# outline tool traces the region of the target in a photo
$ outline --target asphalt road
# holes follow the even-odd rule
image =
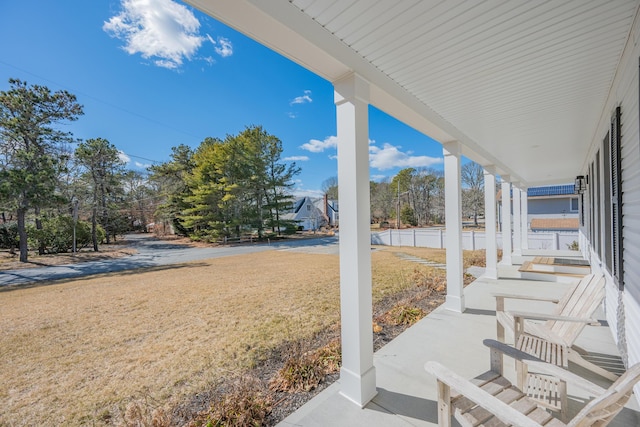
[[[338,237],[323,237],[315,239],[299,239],[266,243],[204,248],[195,248],[156,239],[151,235],[133,234],[125,237],[138,252],[134,255],[118,258],[63,265],[4,271],[0,271],[0,287],[14,285],[45,281],[75,278],[91,275],[182,263],[192,261],[273,250],[287,250],[302,251],[314,253],[338,253]]]

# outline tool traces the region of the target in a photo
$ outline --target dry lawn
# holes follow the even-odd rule
[[[0,292],[0,402],[0,425],[96,425],[121,423],[128,403],[141,400],[169,408],[233,373],[252,367],[273,348],[285,341],[304,338],[339,321],[339,265],[337,256],[270,251],[262,253],[216,259],[128,273],[120,273]],[[412,274],[426,267],[398,259],[394,254],[406,248],[386,248],[373,251],[374,301],[410,286]]]

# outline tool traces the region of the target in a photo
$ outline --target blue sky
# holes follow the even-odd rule
[[[14,1],[2,0],[0,9],[0,90],[8,90],[8,78],[15,77],[32,84],[43,84],[54,90],[65,89],[76,95],[84,108],[84,117],[64,127],[80,139],[104,137],[121,150],[129,168],[143,170],[149,163],[168,161],[173,146],[185,144],[194,148],[207,136],[223,138],[228,134],[236,134],[249,125],[260,125],[283,142],[283,159],[295,162],[303,169],[296,182],[296,194],[319,195],[323,180],[336,176],[336,124],[332,84],[182,2],[169,0],[26,0]],[[370,113],[370,153],[371,179],[378,180],[393,176],[404,167],[442,167],[442,149],[439,144],[372,107]]]

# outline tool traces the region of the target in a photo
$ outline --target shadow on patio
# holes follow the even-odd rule
[[[470,379],[489,369],[489,349],[482,344],[485,338],[496,339],[495,300],[491,295],[496,292],[522,293],[531,295],[561,296],[568,284],[518,279],[515,265],[512,272],[506,271],[508,278],[495,280],[480,278],[465,289],[466,311],[462,314],[439,308],[378,351],[374,357],[377,376],[377,395],[363,410],[339,394],[339,380],[282,422],[278,426],[430,426],[437,425],[437,397],[436,380],[424,370],[425,361],[436,360],[464,377]],[[591,360],[616,364],[620,361],[619,354],[606,321],[600,326],[587,326],[575,344],[590,352]],[[610,425],[617,427],[640,426],[640,414],[636,400],[632,397],[629,404]],[[580,390],[569,387],[569,417],[574,416],[585,402],[586,395]],[[610,384],[607,380],[594,376],[577,366],[569,365],[572,371],[604,387]],[[525,302],[527,311],[550,311],[551,306],[546,302]],[[512,361],[505,357],[505,374],[514,382],[515,367]],[[523,309],[522,302],[515,301],[507,309]],[[601,311],[596,314],[599,319],[605,319]]]

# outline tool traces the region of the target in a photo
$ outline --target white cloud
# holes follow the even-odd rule
[[[299,147],[303,149],[314,153],[318,153],[322,152],[327,149],[332,148],[337,148],[337,136],[329,136],[322,141],[313,139]]]
[[[131,160],[131,158],[122,151],[118,151],[118,156],[121,162],[125,163],[123,164],[128,164]]]
[[[382,148],[371,144],[369,148],[370,156],[370,166],[379,170],[387,170],[397,167],[401,168],[412,167],[429,167],[443,162],[443,159],[429,156],[413,156],[411,152],[403,152],[399,150],[400,146],[394,146],[388,143],[384,143]]]
[[[289,156],[291,157],[286,157],[282,160],[287,161],[308,161],[310,157],[306,156]]]
[[[145,164],[137,161],[133,163],[136,167],[145,169],[150,167],[152,165],[150,164]]]
[[[216,53],[223,57],[227,57],[232,55],[233,53],[233,47],[231,41],[223,37],[218,37],[218,45],[214,49]]]
[[[290,105],[299,104],[309,103],[313,102],[313,101],[311,97],[311,90],[304,90],[304,95],[294,98],[290,103]]]
[[[298,187],[294,188],[292,192],[294,196],[299,197],[303,197],[320,198],[324,196],[324,192],[321,190],[306,189],[301,185]]]
[[[375,175],[371,175],[371,180],[378,182],[382,182],[387,176],[385,175],[377,174]]]
[[[292,112],[288,112],[290,113],[287,113],[288,117],[292,119],[294,119],[298,116],[294,113]]]
[[[123,11],[104,23],[103,30],[111,35],[125,42],[123,49],[131,55],[140,53],[144,59],[152,59],[155,65],[171,69],[179,68],[185,59],[189,61],[201,45],[204,39],[198,32],[201,24],[188,8],[171,0],[122,0]]]

